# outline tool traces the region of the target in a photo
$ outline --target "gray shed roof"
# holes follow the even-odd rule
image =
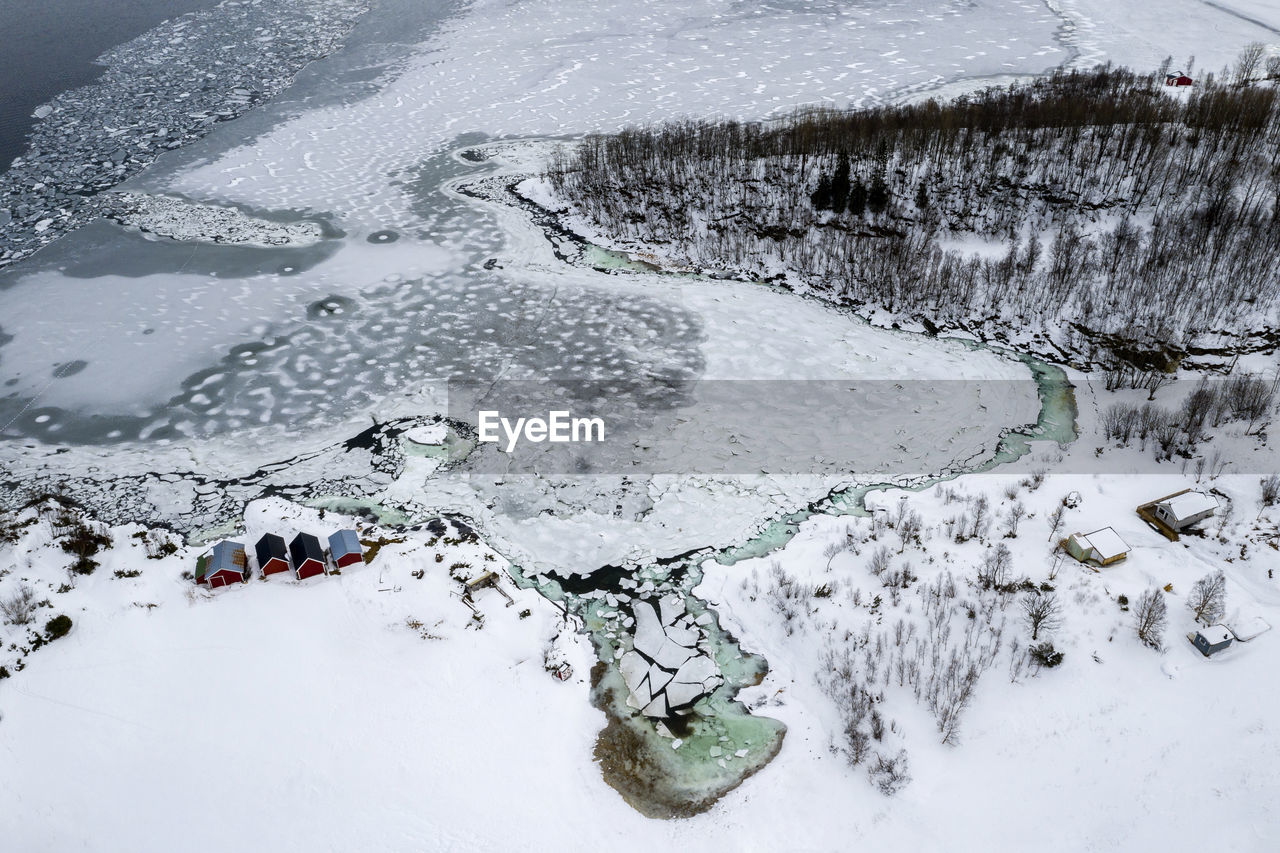
[[[363,554],[356,530],[343,529],[337,531],[329,536],[330,551],[333,557],[337,559],[348,554]]]
[[[213,546],[207,563],[201,576],[205,577],[224,570],[229,570],[238,574],[243,574],[246,565],[244,553],[244,547],[241,543],[232,541],[222,541]]]

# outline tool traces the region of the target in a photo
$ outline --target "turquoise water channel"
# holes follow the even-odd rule
[[[867,515],[866,495],[898,487],[917,492],[962,475],[987,471],[1027,456],[1035,442],[1069,443],[1075,440],[1077,411],[1073,387],[1062,369],[1028,356],[1005,352],[1025,363],[1035,379],[1041,408],[1035,424],[1007,429],[991,459],[960,472],[909,483],[860,484],[841,488],[805,507],[767,522],[749,539],[720,549],[702,549],[671,560],[656,560],[621,575],[618,570],[602,571],[598,589],[567,591],[560,582],[526,576],[514,565],[511,571],[520,585],[534,588],[578,618],[605,666],[594,687],[593,700],[606,713],[611,725],[629,729],[629,745],[644,744],[640,759],[630,754],[615,768],[596,749],[607,779],[637,810],[654,817],[682,816],[702,811],[770,761],[781,747],[786,727],[777,720],[755,714],[735,698],[743,688],[759,684],[769,669],[763,657],[743,650],[735,637],[721,626],[716,611],[692,593],[703,578],[702,566],[710,559],[724,566],[778,552],[796,535],[804,521],[816,515]],[[679,595],[702,628],[725,681],[695,706],[692,716],[660,723],[647,718],[626,704],[628,692],[615,661],[630,648],[629,609],[618,593],[632,599],[654,599],[666,595]]]

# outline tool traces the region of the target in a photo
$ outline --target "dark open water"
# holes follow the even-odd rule
[[[104,70],[92,62],[108,49],[125,42],[171,18],[187,12],[216,5],[219,0],[0,0],[0,173],[7,169],[13,160],[24,151],[34,109],[61,92],[94,81]]]

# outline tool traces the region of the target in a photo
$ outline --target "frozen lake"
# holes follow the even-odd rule
[[[102,500],[179,524],[194,495],[215,494],[234,478],[336,446],[378,422],[448,413],[470,421],[460,390],[544,381],[575,394],[589,382],[623,382],[637,395],[606,400],[613,441],[601,453],[553,455],[528,468],[485,447],[446,477],[414,466],[373,495],[367,457],[341,453],[323,468],[289,461],[290,480],[320,497],[351,492],[412,512],[444,508],[467,515],[532,571],[583,572],[611,563],[739,542],[767,518],[804,506],[842,484],[913,480],[989,459],[1002,431],[1034,422],[1040,406],[1028,367],[1009,357],[908,333],[877,330],[825,306],[756,285],[595,270],[560,262],[544,234],[518,209],[461,196],[454,185],[493,173],[534,170],[548,143],[493,144],[495,137],[547,137],[690,115],[768,116],[811,101],[868,103],[917,92],[945,81],[1034,73],[1068,59],[1053,13],[1033,2],[816,4],[660,3],[635,7],[548,3],[425,6],[394,0],[363,16],[343,50],[307,67],[283,97],[166,156],[120,189],[233,208],[247,218],[324,226],[320,242],[271,248],[152,237],[102,220],[64,238],[0,276],[0,451],[14,476],[63,478],[92,492],[102,473],[135,477],[125,505],[118,491]],[[181,486],[194,475],[225,484]],[[459,156],[478,145],[490,159]],[[235,517],[235,500],[216,510]]]
[[[510,248],[490,213],[441,191],[442,184],[470,168],[447,153],[464,136],[579,132],[688,114],[766,115],[812,101],[867,102],[955,79],[1040,71],[1064,59],[1053,15],[1037,3],[933,4],[741,4],[649,5],[643,13],[574,4],[474,4],[462,13],[450,4],[382,3],[360,22],[343,51],[308,67],[284,98],[163,159],[127,189],[171,193],[283,219],[324,220],[342,235],[310,247],[267,249],[149,240],[102,222],[66,238],[0,279],[0,436],[83,445],[183,441],[268,429],[295,435],[362,421],[423,383],[502,378],[653,376],[688,380],[702,375],[704,319],[686,308],[679,288],[567,278],[558,271],[486,270],[485,262]],[[973,38],[957,39],[956,27],[969,27]]]

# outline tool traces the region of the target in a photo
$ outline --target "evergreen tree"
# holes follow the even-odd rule
[[[863,216],[866,210],[868,194],[866,186],[859,180],[854,183],[849,195],[848,207],[849,212],[855,216],[859,217]]]
[[[850,181],[850,163],[847,154],[841,153],[836,169],[831,182],[831,208],[838,214],[845,211],[850,193],[851,186]]]
[[[867,197],[867,204],[873,213],[881,213],[887,207],[890,200],[890,192],[883,169],[874,175]]]
[[[918,186],[915,201],[916,208],[920,211],[924,211],[929,207],[930,201],[924,180],[922,180]]]
[[[815,209],[819,211],[832,208],[832,183],[830,177],[824,174],[820,176],[817,186],[811,196],[811,203]]]

